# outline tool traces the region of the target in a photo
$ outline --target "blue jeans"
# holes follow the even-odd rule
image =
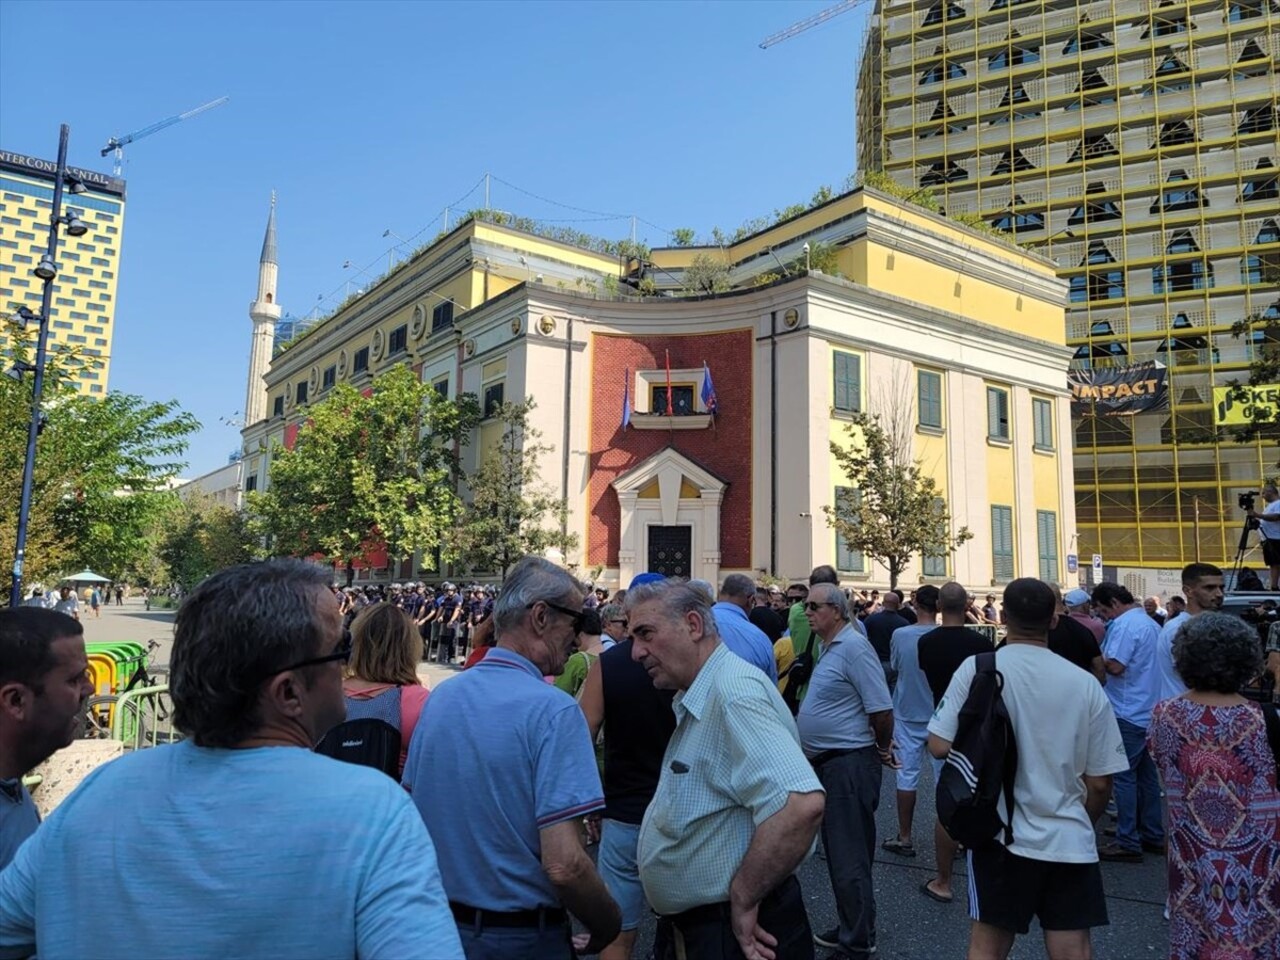
[[[488,927],[477,931],[473,925],[458,923],[458,932],[467,960],[556,960],[574,960],[575,955],[571,943],[569,925],[544,928],[506,928]]]
[[[1146,729],[1122,719],[1117,719],[1118,725],[1130,766],[1129,770],[1116,774],[1114,778],[1114,792],[1118,817],[1115,841],[1117,845],[1128,850],[1140,850],[1142,843],[1161,844],[1164,840],[1159,778],[1156,768],[1146,748]]]
[[[597,867],[600,876],[610,894],[619,905],[622,916],[621,931],[635,931],[649,911],[638,871],[637,852],[640,826],[610,819],[603,819]]]

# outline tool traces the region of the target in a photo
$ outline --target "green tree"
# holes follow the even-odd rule
[[[690,246],[694,245],[696,236],[695,231],[691,228],[677,228],[671,232],[671,238],[674,245],[679,246]]]
[[[396,557],[421,551],[428,556],[453,527],[460,507],[457,486],[460,476],[458,448],[467,443],[480,414],[475,396],[466,393],[453,402],[419,379],[407,365],[400,365],[377,377],[367,398],[349,384],[339,384],[326,399],[310,407],[292,450],[274,447],[267,491],[248,495],[255,530],[267,538],[274,553],[321,557],[346,566],[348,585],[354,577],[354,561],[380,542]]]
[[[42,405],[44,426],[38,438],[24,565],[24,583],[31,585],[89,566],[107,577],[128,577],[146,556],[145,530],[162,501],[161,487],[182,468],[188,438],[200,425],[173,402],[157,402],[117,392],[94,398],[76,395],[72,380],[79,367],[94,362],[72,351],[56,351],[48,358]],[[0,503],[0,569],[12,568],[31,400],[32,377],[19,381],[0,376],[0,487],[10,492]],[[11,324],[6,327],[7,346],[16,360],[32,360],[32,331]]]
[[[824,507],[828,523],[851,547],[888,568],[891,587],[896,587],[901,574],[914,557],[924,554],[945,557],[973,536],[965,526],[951,535],[951,519],[933,478],[923,471],[920,460],[912,456],[912,413],[909,395],[901,390],[884,405],[884,416],[859,411],[851,415],[847,429],[848,445],[832,442],[829,447],[847,482],[833,507]]]
[[[230,566],[252,560],[256,541],[245,513],[213,501],[209,496],[200,492],[192,492],[182,498],[176,514],[170,517],[170,526],[157,552],[164,564],[168,580],[189,590],[213,573]]]
[[[703,295],[724,292],[730,289],[729,266],[726,262],[704,253],[699,253],[694,255],[683,273],[684,291],[688,295]]]
[[[528,424],[528,417],[535,404],[531,397],[520,403],[504,403],[497,413],[504,433],[493,449],[483,452],[480,464],[467,480],[471,499],[452,536],[453,551],[470,570],[497,571],[503,575],[521,557],[555,547],[566,553],[578,546],[577,534],[561,533],[568,504],[538,482],[538,459],[555,448],[540,442],[540,432]],[[544,525],[549,517],[561,522],[559,527],[550,530]]]

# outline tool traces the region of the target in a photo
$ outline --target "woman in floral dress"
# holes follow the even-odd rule
[[[1261,656],[1255,630],[1234,616],[1207,612],[1188,621],[1174,641],[1174,662],[1189,691],[1155,706],[1147,741],[1165,787],[1167,806],[1170,958],[1185,960],[1280,960],[1280,805],[1276,767],[1261,708],[1238,694],[1239,688],[1261,672]]]

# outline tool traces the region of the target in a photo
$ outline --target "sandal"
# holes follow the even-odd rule
[[[953,896],[944,896],[934,891],[930,886],[931,880],[926,880],[919,888],[924,895],[937,902],[945,904],[949,904],[953,902]]]
[[[888,852],[907,857],[916,857],[916,852],[912,843],[902,841],[897,838],[892,838],[882,842],[882,849]]]

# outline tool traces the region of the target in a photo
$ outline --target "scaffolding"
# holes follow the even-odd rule
[[[857,70],[858,160],[862,169],[882,169],[908,188],[931,188],[947,214],[975,214],[1053,259],[1071,286],[1066,335],[1078,369],[1157,361],[1168,368],[1169,407],[1129,417],[1074,418],[1078,553],[1102,553],[1110,564],[1169,567],[1199,559],[1223,563],[1234,557],[1241,523],[1235,496],[1276,471],[1276,429],[1241,444],[1214,427],[1212,387],[1247,380],[1249,363],[1280,345],[1259,328],[1233,337],[1232,326],[1251,317],[1280,318],[1280,202],[1277,198],[1280,6],[1275,0],[966,0],[880,0],[872,15]]]

